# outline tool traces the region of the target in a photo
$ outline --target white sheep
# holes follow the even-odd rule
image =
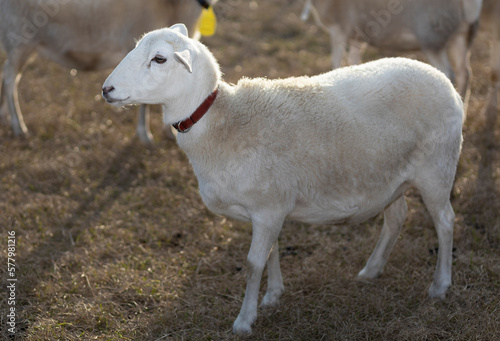
[[[497,0],[485,0],[484,2],[482,14],[481,19],[481,24],[484,25],[491,34],[492,38],[490,42],[490,53],[492,73],[491,78],[492,83],[496,91],[500,85],[500,19],[500,2]]]
[[[12,129],[16,136],[27,134],[28,130],[24,122],[19,103],[17,86],[24,67],[35,52],[44,57],[67,67],[83,70],[97,70],[115,67],[134,46],[133,38],[138,38],[146,32],[177,22],[184,22],[196,36],[195,26],[201,11],[201,4],[210,4],[210,1],[184,0],[150,0],[146,1],[126,0],[93,0],[89,1],[73,0],[1,0],[0,5],[0,43],[8,55],[3,71],[3,77],[0,95],[0,115],[4,117],[10,112]],[[153,140],[149,127],[149,109],[141,105],[137,130],[139,138],[147,144]]]
[[[114,70],[103,85],[103,96],[109,104],[119,106],[142,103],[163,105],[165,124],[172,124],[184,133],[177,133],[177,142],[188,156],[198,180],[201,197],[209,209],[216,213],[251,222],[253,227],[252,240],[247,261],[247,286],[241,310],[233,326],[235,333],[249,333],[257,315],[257,302],[262,273],[267,261],[268,271],[268,288],[260,306],[275,306],[284,290],[279,264],[278,237],[286,218],[309,223],[358,223],[384,211],[384,223],[380,239],[359,277],[374,278],[381,274],[407,214],[405,191],[411,186],[418,189],[433,220],[438,235],[439,245],[437,266],[429,293],[431,297],[443,298],[451,282],[452,248],[454,213],[449,199],[462,142],[463,103],[449,80],[439,71],[424,63],[402,58],[384,59],[362,65],[339,69],[321,75],[277,80],[257,79],[242,79],[235,86],[222,81],[219,66],[214,57],[204,45],[187,37],[186,26],[180,24],[148,33]]]
[[[482,0],[316,0],[307,0],[301,17],[305,21],[311,11],[318,26],[330,34],[332,62],[333,69],[340,67],[345,51],[349,50],[349,64],[357,64],[361,63],[361,53],[366,43],[379,48],[394,51],[403,51],[422,50],[431,64],[445,73],[451,80],[455,81],[461,95],[467,98],[469,94],[471,71],[469,63],[469,50],[476,31],[481,10]],[[448,56],[448,48],[456,70],[456,77]]]

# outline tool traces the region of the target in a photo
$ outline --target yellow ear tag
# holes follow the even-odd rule
[[[211,6],[207,9],[202,9],[202,12],[198,22],[198,28],[202,36],[213,36],[216,30],[217,22],[215,14],[212,7]]]

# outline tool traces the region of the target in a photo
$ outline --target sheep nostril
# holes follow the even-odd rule
[[[107,86],[109,87],[104,87],[102,88],[102,92],[103,94],[107,94],[115,89],[113,86]]]

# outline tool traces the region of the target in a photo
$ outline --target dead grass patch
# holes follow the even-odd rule
[[[360,226],[316,226],[287,222],[280,237],[282,270],[287,290],[278,308],[260,312],[252,337],[233,337],[230,329],[242,302],[245,283],[245,261],[250,242],[251,226],[213,215],[204,206],[198,194],[196,179],[184,154],[173,143],[162,138],[161,119],[156,108],[153,119],[154,147],[144,147],[134,138],[136,111],[110,108],[99,98],[100,87],[108,72],[70,74],[68,70],[39,60],[28,67],[20,85],[21,106],[32,136],[27,140],[14,139],[7,125],[0,126],[0,229],[17,231],[18,295],[18,340],[364,340],[493,340],[500,332],[499,294],[500,284],[500,125],[496,108],[491,114],[482,111],[488,100],[488,33],[480,32],[472,57],[475,76],[470,109],[464,133],[465,139],[452,203],[457,214],[452,288],[445,301],[430,300],[426,293],[435,266],[437,241],[433,226],[416,193],[409,192],[409,216],[383,277],[368,283],[354,280],[376,243],[382,222],[380,216]],[[276,77],[320,73],[330,69],[328,37],[297,18],[301,5],[296,1],[221,1],[217,7],[220,24],[217,36],[204,40],[220,61],[226,80],[236,82],[242,75]],[[2,327],[5,323],[6,297],[0,297]],[[2,265],[6,254],[2,248]]]

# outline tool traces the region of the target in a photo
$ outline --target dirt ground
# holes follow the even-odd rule
[[[117,109],[105,104],[99,91],[109,71],[97,73],[74,72],[39,59],[28,66],[20,83],[20,102],[31,136],[27,139],[14,138],[6,122],[0,125],[0,170],[1,286],[7,288],[7,231],[16,231],[16,333],[10,340],[412,340],[494,340],[500,333],[500,125],[496,106],[486,110],[490,93],[489,33],[481,29],[471,52],[474,75],[469,111],[464,130],[464,142],[452,202],[456,215],[453,267],[453,284],[445,300],[432,300],[427,295],[436,262],[437,236],[417,192],[408,192],[409,213],[403,231],[381,278],[366,283],[355,280],[377,241],[383,221],[381,216],[357,226],[310,225],[287,221],[280,237],[282,271],[286,290],[279,307],[260,311],[251,337],[233,337],[231,329],[242,302],[245,285],[245,260],[250,244],[251,226],[210,213],[200,200],[195,176],[184,153],[163,132],[159,108],[155,108],[152,122],[155,145],[146,147],[135,138],[136,109]],[[216,35],[203,40],[219,60],[226,81],[235,82],[242,76],[274,78],[322,73],[330,69],[328,37],[310,22],[300,22],[301,1],[263,1],[221,0],[216,7],[219,25]],[[7,339],[7,291],[0,290],[0,335]],[[381,57],[380,51],[368,50],[365,59]],[[0,51],[0,64],[6,59]],[[264,277],[261,292],[266,290]]]

